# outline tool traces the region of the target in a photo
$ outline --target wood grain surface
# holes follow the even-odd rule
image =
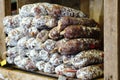
[[[10,80],[58,80],[56,78],[48,77],[40,75],[39,75],[35,74],[37,75],[31,73],[25,72],[23,71],[10,68],[4,68],[0,67],[0,73],[2,74]]]
[[[104,63],[104,70],[105,76],[104,74],[105,80],[120,80],[120,75],[119,77],[120,73],[120,15],[119,17],[120,13],[120,3],[119,5],[120,1],[118,0],[104,0],[104,50],[105,54]]]
[[[4,29],[3,25],[2,21],[3,23],[3,19],[6,15],[10,15],[11,13],[11,0],[0,0],[0,55],[1,57],[0,58],[2,58],[2,55],[5,50],[6,50],[5,41],[5,35],[3,31],[3,27]]]
[[[28,72],[21,70],[13,68],[7,68],[9,67],[6,68],[0,67],[0,73],[4,75],[6,77],[10,79],[8,80],[58,80],[58,78],[46,76],[45,75],[41,75],[37,73],[38,74]],[[80,79],[76,79],[70,78],[67,80],[78,80]],[[99,79],[94,79],[97,80],[103,80],[103,78],[97,78]],[[61,80],[60,78],[59,80]]]

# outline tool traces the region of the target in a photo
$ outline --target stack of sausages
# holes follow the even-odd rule
[[[25,5],[19,10],[19,14],[13,16],[9,16],[5,17],[3,21],[4,27],[4,31],[7,35],[6,40],[7,51],[5,53],[7,61],[9,64],[13,64],[22,69],[28,70],[32,71],[37,70],[47,73],[62,75],[66,75],[64,76],[69,77],[78,78],[84,80],[88,80],[103,76],[103,68],[104,52],[100,50],[99,50],[101,46],[99,38],[101,32],[99,27],[97,23],[92,19],[88,18],[82,11],[77,10],[67,7],[56,4],[44,3],[37,3],[35,4],[29,4]]]

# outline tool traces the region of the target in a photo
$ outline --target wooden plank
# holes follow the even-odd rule
[[[50,77],[39,75],[35,75],[31,73],[26,72],[18,70],[13,69],[15,70],[11,69],[9,69],[0,67],[0,73],[2,74],[10,80],[58,80],[55,78]]]
[[[10,15],[11,15],[11,11],[12,13],[11,8],[11,0],[3,0],[5,1],[4,5],[5,3],[5,16]]]
[[[90,16],[90,18],[94,19],[99,25],[97,26],[99,26],[101,30],[101,34],[100,34],[99,38],[101,41],[101,48],[103,51],[104,45],[104,38],[103,40],[104,36],[103,38],[104,32],[104,26],[103,28],[104,20],[104,0],[90,0],[90,5],[89,6],[90,12],[89,10]]]
[[[105,72],[104,70],[105,76],[104,74],[105,80],[120,80],[120,75],[119,77],[120,73],[119,69],[120,67],[120,57],[119,59],[120,55],[120,38],[119,40],[120,36],[120,15],[119,17],[120,13],[119,12],[120,10],[119,11],[117,10],[120,9],[120,5],[118,2],[120,0],[104,0],[104,50],[105,54],[104,63],[105,65],[104,66]],[[118,6],[119,5],[119,8],[118,9]]]
[[[40,75],[52,77],[57,78],[59,79],[60,76],[56,74],[52,74],[46,73],[39,71],[27,71],[33,73],[33,74],[37,74],[36,73]],[[10,67],[18,70],[26,71],[22,69],[17,68],[19,67],[12,66]],[[74,80],[72,79],[76,80],[80,80],[76,78],[68,78],[66,77],[67,80]],[[100,78],[96,78],[95,80],[103,80],[103,78],[101,76]],[[64,75],[63,77],[65,77]],[[60,79],[60,80],[61,80],[62,79]]]
[[[98,24],[99,28],[100,26],[101,32],[99,39],[101,40],[101,48],[103,51],[103,46],[104,48],[103,44],[104,40],[103,42],[103,34],[104,36],[103,27],[103,20],[104,14],[103,13],[104,9],[103,4],[103,0],[80,0],[80,10],[84,12],[86,14],[91,18],[95,20],[99,25]]]
[[[0,6],[0,10],[1,8],[0,13],[0,56],[2,56],[2,53],[6,50],[5,41],[5,35],[3,31],[3,27],[4,29],[3,25],[2,21],[3,23],[3,19],[6,15],[10,15],[11,13],[11,6],[10,8],[11,4],[11,0],[0,0],[1,5]]]
[[[28,72],[21,70],[20,70],[13,68],[6,68],[0,67],[0,73],[2,74],[10,80],[59,80],[56,78],[50,77],[38,74]],[[68,80],[78,80],[80,79],[66,78]],[[103,78],[97,78],[99,79],[94,79],[97,80],[103,80]],[[24,76],[24,77],[23,78],[23,76]]]
[[[41,71],[35,70],[37,71],[29,71],[28,69],[28,71],[24,69],[21,69],[14,65],[7,65],[6,68],[10,68],[9,67],[12,69],[21,70],[26,72],[26,71],[31,73],[36,74],[47,76],[51,77],[58,78],[59,75],[55,74],[46,73]]]
[[[117,55],[118,59],[118,79],[120,80],[120,57],[119,59],[120,55],[120,45],[119,47],[120,43],[120,26],[119,28],[120,24],[120,0],[118,0],[118,10],[117,14],[118,20],[117,18],[118,22],[117,20],[118,25],[117,23],[118,27],[118,31],[117,29],[118,33],[118,47],[117,45],[118,49],[118,57]]]
[[[92,18],[102,26],[103,26],[103,13],[104,9],[103,4],[103,0],[80,0],[80,10],[84,12],[86,14],[91,18]]]
[[[87,16],[90,16],[89,10],[90,8],[89,9],[90,4],[89,6],[90,2],[90,0],[80,0],[80,10],[84,12]]]
[[[101,0],[90,0],[90,8],[89,6],[90,10],[90,17],[92,18],[100,24],[104,24],[103,23],[103,13],[104,9],[103,5],[104,3],[103,2],[105,1]],[[102,23],[101,22],[102,20]]]

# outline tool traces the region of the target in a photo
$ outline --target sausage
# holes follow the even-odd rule
[[[73,9],[68,7],[62,6],[56,4],[44,3],[38,3],[34,4],[28,4],[23,6],[19,11],[20,16],[25,17],[31,16],[42,15],[49,15],[57,17],[67,16],[80,17],[86,17],[86,16],[82,11]]]
[[[47,62],[46,64],[45,62],[44,71],[44,72],[49,73],[55,73],[55,68],[51,63]]]
[[[60,31],[64,30],[67,26],[72,25],[78,25],[79,24],[80,25],[92,27],[94,27],[98,24],[92,19],[88,18],[82,18],[68,17],[61,17],[61,18],[58,22],[58,30]]]
[[[59,53],[54,53],[51,57],[49,61],[52,65],[57,66],[61,64],[62,64],[62,59],[61,55],[57,54]]]
[[[78,79],[83,80],[94,80],[95,78],[102,77],[104,73],[103,70],[103,64],[98,64],[100,65],[93,65],[82,68],[78,70],[77,69],[76,75]]]
[[[52,53],[52,51],[53,51],[55,47],[56,41],[55,41],[51,39],[47,39],[42,45],[42,49],[46,50],[47,52]]]
[[[39,55],[41,60],[45,61],[49,61],[50,59],[50,55],[47,51],[43,50],[41,50],[40,52],[39,50]]]
[[[95,27],[97,23],[93,20],[88,18],[81,18],[67,17],[62,17],[58,22],[58,26],[54,28],[51,30],[50,31],[49,36],[50,38],[55,40],[60,39],[64,36],[60,35],[60,33],[63,34],[61,33],[65,31],[63,31],[66,27],[70,27],[70,25],[74,26],[72,25],[76,26],[74,25],[88,26],[90,26],[88,27],[87,26],[87,29],[85,27],[85,30],[87,30],[89,31],[87,32],[91,32],[88,30],[90,30],[92,29],[88,28],[91,27]],[[97,33],[98,35],[99,33],[99,29],[98,28],[96,29],[97,28],[92,28],[93,32]],[[69,31],[70,29],[71,31],[71,27],[68,31],[67,34]],[[76,30],[78,31],[81,29]],[[75,33],[78,35],[80,34]],[[95,37],[98,36],[97,34]],[[71,33],[71,34],[75,35],[72,33]],[[65,30],[66,31],[68,28]],[[74,29],[76,29],[75,27]],[[98,34],[97,32],[98,30]],[[81,33],[83,33],[82,31]],[[84,32],[85,34],[85,31]]]
[[[28,39],[30,39],[28,37],[24,37],[20,39],[17,44],[17,47],[20,48],[24,49],[27,48],[26,44]]]
[[[36,67],[37,67],[39,71],[43,71],[44,69],[45,63],[47,62],[43,61],[39,61],[36,63]]]
[[[60,64],[62,65],[57,66],[55,69],[56,74],[60,75],[64,75],[68,77],[75,77],[76,71],[74,67],[64,64]]]
[[[12,38],[8,37],[6,37],[5,40],[5,42],[7,46],[12,46],[10,47],[15,46],[16,46],[18,41]]]
[[[28,34],[29,32],[29,36],[34,37],[36,37],[39,32],[39,30],[35,27],[31,27],[30,29],[29,27]]]
[[[41,61],[39,54],[39,52],[33,49],[34,50],[29,50],[29,52],[27,54],[30,59],[35,62],[39,61],[40,59]]]
[[[20,27],[23,28],[22,32],[24,35],[28,35],[29,34],[29,30],[32,26],[32,23],[33,17],[25,17],[21,19],[20,23]]]
[[[52,17],[47,15],[48,16],[38,16],[34,17],[32,22],[32,26],[37,28],[40,29],[52,28],[56,26],[57,26],[57,22],[56,18]]]
[[[80,25],[70,25],[72,26],[68,26],[63,30],[65,31],[63,31],[59,34],[64,35],[64,37],[69,39],[76,38],[95,38],[99,37],[100,32],[100,28],[96,27],[88,27]]]
[[[24,57],[19,55],[17,56],[16,56],[14,60],[14,64],[19,68],[26,70],[32,71],[37,69],[34,62],[27,57]]]
[[[80,68],[85,67],[92,64],[98,64],[103,63],[104,59],[104,52],[100,50],[96,50],[95,49],[91,50],[83,51],[77,54],[71,61],[75,68]]]
[[[74,55],[62,55],[63,63],[65,64],[72,65],[72,59],[76,56]]]
[[[22,27],[26,29],[28,29],[33,26],[31,25],[33,20],[33,17],[25,17],[21,19],[20,23],[20,27]]]
[[[19,23],[21,18],[20,17],[19,15],[16,15],[12,16],[7,16],[3,19],[3,23],[4,27],[11,28],[13,29],[19,27]]]
[[[60,30],[59,32],[58,27],[54,27],[56,28],[51,29],[49,33],[49,37],[54,40],[57,40],[62,38],[64,36],[60,35]]]
[[[31,12],[32,7],[36,6],[34,5],[36,4],[28,4],[30,5],[25,5],[20,8],[22,9],[19,9],[19,14],[22,18],[25,17],[33,17],[33,14]]]
[[[45,42],[48,38],[49,31],[47,30],[42,30],[37,34],[36,39],[41,42]]]
[[[74,39],[63,42],[59,43],[61,44],[56,43],[56,47],[59,53],[64,54],[75,54],[81,51],[91,49],[99,48],[100,44],[99,45],[100,41],[94,39],[88,38],[80,38],[78,39]]]
[[[4,30],[3,30],[6,35],[8,35],[11,30],[13,30],[13,28],[5,27],[4,26]]]
[[[34,38],[30,38],[26,41],[26,45],[27,49],[32,49],[39,50],[43,49],[41,47],[42,43]]]
[[[9,38],[10,36],[10,38],[18,41],[19,39],[25,36],[23,32],[22,33],[23,28],[21,27],[17,27],[19,28],[16,28],[10,31],[8,35]]]
[[[17,47],[14,47],[10,48],[7,50],[5,56],[6,54],[6,59],[9,64],[14,64],[14,58],[18,55],[18,51]]]
[[[55,46],[55,50],[56,49],[61,46],[63,46],[63,44],[64,44],[69,40],[65,38],[62,39],[56,42]]]

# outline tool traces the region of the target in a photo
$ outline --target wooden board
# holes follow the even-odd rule
[[[4,68],[0,67],[0,73],[2,74],[10,80],[58,80],[56,78],[48,77],[40,75],[39,75],[35,74],[37,75],[31,73],[19,70],[15,69],[14,70],[11,68]]]
[[[10,15],[11,13],[11,0],[0,0],[0,58],[2,58],[2,53],[6,50],[5,41],[5,35],[3,31],[3,27],[4,29],[3,25],[2,21],[3,23],[3,19],[6,15]]]
[[[103,41],[104,43],[104,37],[103,39],[104,31],[104,27],[103,29],[104,23],[104,0],[80,0],[80,10],[82,11],[86,14],[91,18],[93,19],[99,24],[98,27],[100,27],[101,31],[101,33],[99,37],[99,38],[101,41],[101,45],[102,45],[101,49],[103,50],[104,46]]]
[[[11,0],[3,0],[4,1],[5,11],[5,16],[10,15],[12,14],[11,7]],[[2,0],[1,0],[1,1],[2,1]]]
[[[29,71],[28,69],[28,71],[24,69],[21,69],[14,65],[6,65],[8,66],[4,68],[9,68],[10,66],[10,68],[23,71],[35,74],[37,74],[45,76],[53,77],[54,78],[58,78],[59,76],[60,75],[47,73],[41,71],[35,70],[37,71]]]
[[[43,74],[41,74],[37,72],[38,73],[26,71],[14,68],[4,67],[6,68],[0,67],[0,73],[4,75],[6,77],[10,79],[8,80],[56,80],[59,78],[55,76],[55,77],[46,76],[46,75],[42,73]],[[76,79],[70,78],[67,80],[78,80],[80,79]],[[97,78],[99,79],[94,79],[97,80],[103,80],[103,78]],[[23,76],[24,76],[24,77],[23,78]]]
[[[89,9],[90,5],[90,1],[88,0],[80,0],[80,10],[84,12],[87,16],[90,16],[90,7]]]
[[[117,20],[117,33],[115,34],[118,34],[118,38],[117,43],[118,41],[117,49],[118,47],[117,59],[118,59],[117,62],[118,66],[117,69],[118,69],[117,73],[118,71],[117,75],[119,80],[120,80],[120,57],[119,59],[120,55],[120,0],[118,0],[117,3],[118,7],[117,14],[118,19]]]
[[[118,0],[104,0],[104,53],[105,51],[104,66],[105,80],[120,80],[120,15],[119,17],[120,13],[120,1]]]

